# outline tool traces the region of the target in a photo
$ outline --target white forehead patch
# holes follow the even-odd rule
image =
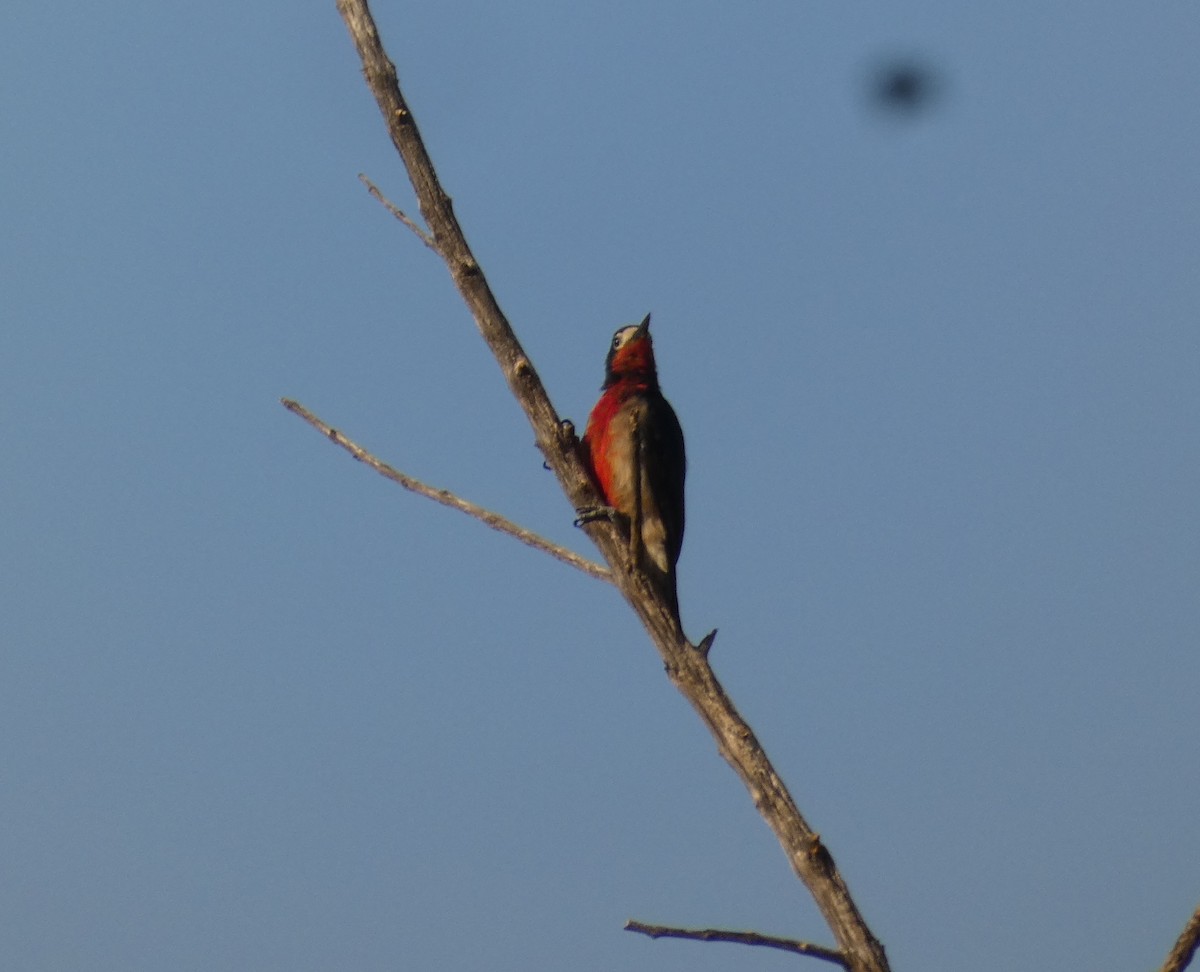
[[[612,343],[612,348],[614,351],[618,350],[628,343],[633,336],[639,329],[639,325],[629,325],[618,330],[614,335]]]

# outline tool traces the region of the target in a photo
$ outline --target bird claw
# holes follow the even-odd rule
[[[612,506],[590,506],[576,509],[577,517],[574,522],[574,527],[581,527],[589,523],[596,522],[602,520],[614,521],[618,511]]]

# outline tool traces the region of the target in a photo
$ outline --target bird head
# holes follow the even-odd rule
[[[606,360],[606,374],[604,386],[606,388],[624,379],[633,378],[656,380],[656,369],[649,329],[650,317],[648,313],[640,324],[622,327],[615,332],[611,342]]]

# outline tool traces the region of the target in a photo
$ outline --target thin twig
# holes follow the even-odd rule
[[[388,465],[320,419],[296,401],[285,398],[280,400],[285,408],[303,419],[357,459],[365,463],[390,480],[413,492],[471,516],[500,532],[505,533],[536,549],[540,550],[598,579],[612,582],[612,576],[609,570],[512,522],[503,516],[461,498],[447,490],[430,486]]]
[[[1191,962],[1200,944],[1200,906],[1198,906],[1183,930],[1160,972],[1183,972]]]
[[[370,194],[386,208],[398,220],[406,226],[428,247],[438,253],[436,242],[432,236],[428,233],[387,198],[371,180],[361,172],[358,177],[368,190]]]
[[[688,929],[646,924],[631,919],[624,925],[625,930],[641,933],[653,939],[664,937],[702,941],[716,941],[766,947],[812,957],[847,967],[847,961],[841,952],[800,940],[788,939],[751,932],[744,932],[715,929]]]

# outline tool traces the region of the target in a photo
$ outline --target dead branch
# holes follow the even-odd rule
[[[568,564],[600,580],[611,581],[611,574],[609,570],[514,523],[501,515],[461,498],[447,490],[432,487],[388,465],[320,419],[298,402],[285,398],[280,401],[290,411],[303,419],[358,460],[366,464],[388,479],[411,491],[473,517],[499,532],[505,533]]]
[[[365,174],[360,173],[359,178],[370,194],[386,208],[393,216],[407,227],[428,247],[437,253],[437,247],[432,237],[421,227],[390,200],[382,192]]]
[[[771,948],[816,958],[846,967],[846,958],[838,951],[803,941],[765,935],[754,932],[744,932],[715,929],[688,929],[646,924],[631,919],[624,925],[625,930],[641,933],[653,939],[664,937],[702,941],[726,942]]]
[[[644,625],[664,661],[668,675],[708,727],[722,756],[742,779],[757,808],[776,835],[795,873],[805,884],[830,927],[852,972],[889,972],[884,949],[868,928],[831,856],[804,819],[746,721],[739,714],[708,664],[707,653],[690,644],[666,605],[630,559],[628,547],[613,524],[599,520],[584,527],[612,569],[613,580]],[[575,437],[559,419],[536,372],[495,299],[455,217],[451,200],[442,188],[410,110],[399,88],[396,70],[385,51],[365,0],[336,0],[361,59],[365,78],[376,100],[394,145],[404,162],[426,225],[481,333],[496,358],[511,391],[527,415],[538,444],[574,509],[600,505],[597,494],[580,462]]]

